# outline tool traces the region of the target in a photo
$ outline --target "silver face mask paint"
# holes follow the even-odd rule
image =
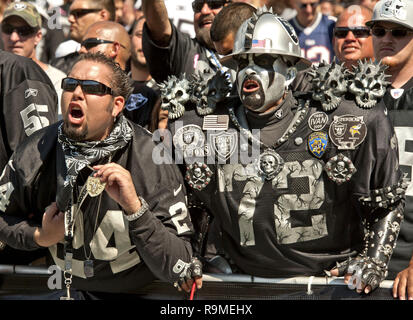
[[[279,56],[266,54],[242,54],[237,59],[238,64],[237,75],[238,94],[245,107],[252,111],[259,113],[263,113],[273,106],[281,99],[285,92],[287,77],[289,69],[285,62]]]

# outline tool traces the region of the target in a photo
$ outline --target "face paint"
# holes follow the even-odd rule
[[[272,55],[264,54],[239,55],[238,62],[237,80],[238,88],[238,93],[243,104],[252,111],[260,113],[264,112],[275,105],[281,98],[285,91],[285,85],[288,68],[281,58]]]

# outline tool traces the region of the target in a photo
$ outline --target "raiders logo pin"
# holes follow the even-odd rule
[[[185,179],[190,187],[197,190],[201,190],[203,189],[210,183],[212,174],[213,174],[209,167],[206,164],[198,162],[196,162],[192,164],[187,166],[187,169],[185,175]]]
[[[182,152],[185,158],[192,157],[200,157],[204,156],[205,136],[200,126],[194,125],[187,125],[177,129],[175,134],[173,138],[173,141],[175,148]]]
[[[259,161],[259,166],[258,171],[259,175],[263,177],[267,180],[271,180],[283,169],[284,163],[284,162],[280,155],[272,149],[266,149],[260,154]]]
[[[231,157],[231,156],[237,148],[238,136],[237,131],[233,130],[234,131],[221,131],[217,133],[209,133],[209,141],[211,142],[212,148],[215,153],[219,159],[225,161]]]
[[[363,116],[345,115],[341,116],[335,116],[330,126],[329,131],[329,135],[331,140],[333,144],[337,146],[339,150],[354,150],[358,146],[365,140],[367,133],[367,127],[363,119]]]
[[[340,153],[330,159],[326,164],[324,168],[330,180],[331,180],[339,185],[346,182],[350,180],[353,175],[357,170],[349,158]]]
[[[328,141],[328,134],[322,131],[318,131],[320,132],[313,132],[308,138],[308,146],[311,153],[318,158],[322,157],[327,147]]]
[[[323,129],[327,123],[328,121],[328,116],[326,113],[322,112],[315,112],[309,117],[308,121],[308,125],[312,131],[319,131]]]
[[[98,177],[89,176],[86,183],[86,189],[88,193],[91,197],[95,197],[102,193],[105,188],[106,184],[107,183],[102,183]]]

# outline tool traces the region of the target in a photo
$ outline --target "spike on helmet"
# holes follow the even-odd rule
[[[242,54],[260,54],[264,53],[274,55],[279,55],[283,56],[300,71],[305,69],[311,66],[311,62],[302,56],[298,38],[292,26],[285,20],[272,12],[272,8],[269,10],[265,7],[258,9],[256,13],[241,25],[235,37],[234,44],[233,53],[226,56],[221,59],[221,63],[229,68],[236,69],[236,57]]]

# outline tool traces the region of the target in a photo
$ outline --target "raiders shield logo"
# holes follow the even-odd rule
[[[209,137],[211,142],[212,147],[214,151],[218,158],[226,161],[233,154],[236,149],[237,145],[237,131],[221,131],[217,133],[211,133]]]

